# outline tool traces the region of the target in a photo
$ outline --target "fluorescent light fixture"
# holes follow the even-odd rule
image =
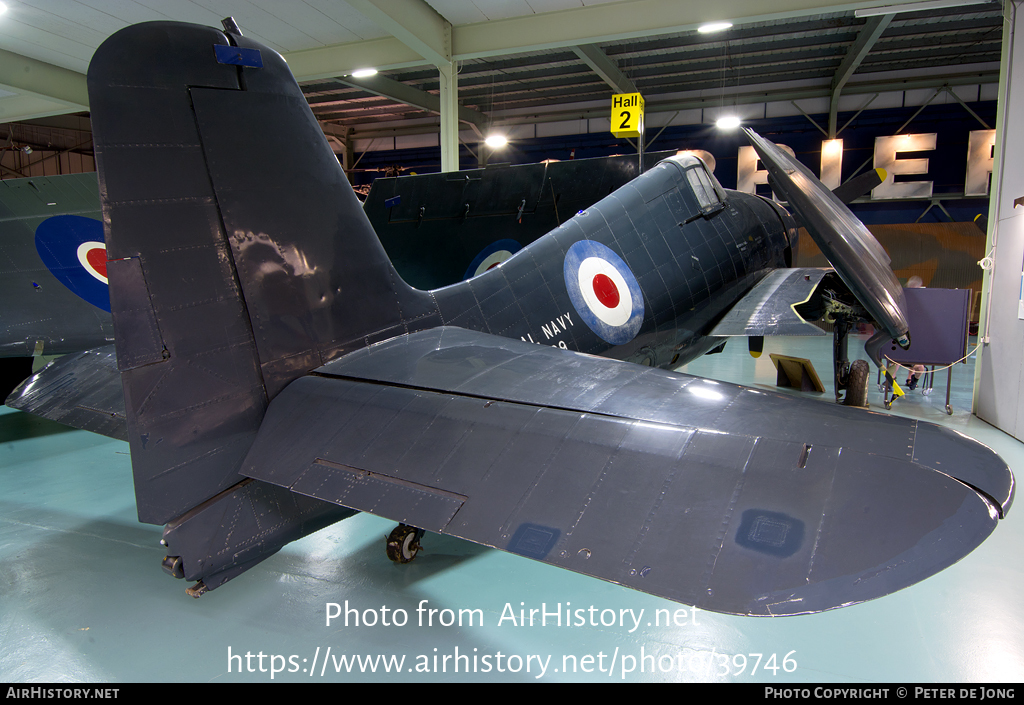
[[[729,130],[738,128],[741,122],[739,117],[733,116],[723,116],[717,120],[716,125],[719,129]]]
[[[351,75],[356,78],[361,78],[370,77],[375,75],[379,72],[374,68],[367,68],[354,71]]]
[[[990,3],[992,0],[925,0],[921,2],[912,2],[855,10],[855,17],[860,18],[909,12],[957,7]]]
[[[498,134],[491,134],[486,138],[485,143],[488,146],[493,149],[501,148],[507,145],[508,141],[504,135]]]
[[[705,24],[698,27],[698,32],[704,34],[722,31],[731,28],[733,24],[727,21],[723,21],[719,22],[714,22]]]

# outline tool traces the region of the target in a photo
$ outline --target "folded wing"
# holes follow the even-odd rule
[[[888,255],[862,222],[856,218],[836,195],[823,186],[803,164],[748,128],[743,131],[768,171],[775,191],[798,213],[809,233],[842,280],[881,327],[905,349],[910,345],[909,330],[902,290],[890,267]]]

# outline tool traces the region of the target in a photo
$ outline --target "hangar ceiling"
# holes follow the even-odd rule
[[[233,15],[244,33],[282,52],[295,72],[314,111],[330,136],[367,135],[381,130],[419,132],[437,128],[439,68],[449,61],[458,73],[459,118],[479,131],[493,123],[569,119],[606,113],[609,94],[636,89],[645,95],[650,113],[733,101],[795,100],[881,91],[998,82],[1002,27],[1001,2],[954,3],[925,0],[920,11],[904,2],[893,12],[891,1],[833,2],[826,0],[719,0],[714,3],[682,3],[672,0],[257,0],[11,0],[0,20],[0,119],[6,123],[88,110],[84,74],[94,49],[113,32],[133,22],[168,19],[219,26],[221,18]],[[41,148],[91,151],[91,144],[83,144],[84,122],[50,118],[37,128],[19,128],[18,141]],[[708,20],[734,21],[733,28],[718,34],[699,34],[695,28]],[[348,74],[363,66],[376,66],[381,72],[371,79],[355,79]],[[0,125],[0,139],[11,133]]]
[[[704,35],[693,30],[649,37],[590,44],[611,61],[628,82],[620,90],[627,93],[632,85],[644,95],[650,109],[675,109],[715,103],[723,92],[764,100],[767,92],[804,97],[827,96],[851,48],[877,18],[857,18],[849,11],[738,25],[724,33]],[[997,3],[895,15],[848,79],[843,93],[860,93],[904,87],[909,80],[922,87],[945,84],[997,82],[1002,29],[1001,8]],[[573,47],[461,61],[458,84],[460,104],[483,114],[508,116],[556,108],[560,114],[576,116],[589,107],[572,105],[601,100],[600,115],[608,112],[603,104],[614,90]],[[426,111],[358,88],[358,81],[342,77],[350,86],[335,80],[305,82],[302,87],[315,113],[322,120],[352,126],[422,117]],[[390,79],[426,92],[438,92],[438,72],[430,66],[385,71]]]

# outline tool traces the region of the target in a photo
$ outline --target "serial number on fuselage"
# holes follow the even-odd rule
[[[539,340],[541,333],[538,334],[538,340],[534,340],[531,333],[521,337],[522,341],[538,344],[545,344],[550,340],[556,338],[567,330],[571,326],[576,326],[568,311],[552,320],[548,323],[541,326],[541,331],[545,337],[543,341]],[[558,347],[564,349],[569,349],[563,339],[551,344],[554,347]]]

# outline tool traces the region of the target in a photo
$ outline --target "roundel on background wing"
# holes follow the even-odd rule
[[[600,337],[611,344],[620,345],[628,342],[636,336],[643,324],[644,308],[642,292],[634,275],[622,259],[608,247],[595,241],[583,240],[572,244],[566,255],[563,268],[566,287],[573,305],[583,321]]]
[[[469,279],[491,269],[504,262],[521,249],[521,244],[511,239],[501,239],[487,246],[473,259],[466,271],[463,279]]]
[[[107,284],[106,267],[107,261],[102,223],[94,219],[75,215],[61,215],[46,219],[37,228],[35,234],[35,246],[42,262],[53,275],[71,291],[86,301],[106,311],[110,312],[109,290]]]

